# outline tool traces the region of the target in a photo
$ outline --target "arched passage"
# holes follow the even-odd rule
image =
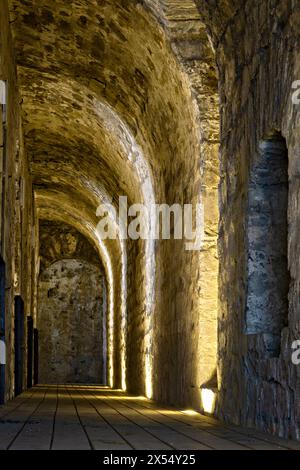
[[[44,221],[40,221],[40,270],[38,292],[38,306],[37,327],[40,337],[40,368],[39,373],[40,383],[107,383],[106,370],[106,353],[107,349],[106,338],[106,282],[104,270],[96,250],[81,234],[67,224]]]
[[[26,385],[26,372],[30,366],[30,354],[23,354],[22,374],[15,376],[15,361],[21,346],[16,334],[15,298],[24,302],[24,339],[29,338],[38,318],[39,219],[68,224],[90,240],[102,261],[107,282],[107,383],[137,395],[145,395],[163,403],[212,413],[217,394],[216,416],[231,423],[253,426],[272,433],[299,438],[299,374],[291,358],[291,346],[299,335],[299,203],[299,122],[298,91],[299,59],[299,8],[296,2],[277,1],[203,0],[106,0],[34,1],[2,0],[0,12],[0,133],[1,253],[6,269],[5,311],[6,341],[5,399],[13,397],[15,389]],[[200,206],[200,250],[187,251],[184,238],[127,240],[118,217],[121,195],[130,206],[159,204]],[[282,129],[289,161],[284,170],[284,182],[272,169],[283,144],[276,134],[269,140],[269,129]],[[99,206],[104,204],[117,237],[104,241],[99,234]],[[270,194],[276,192],[280,215],[275,222]],[[68,387],[63,400],[76,400]],[[108,405],[118,413],[121,405],[113,405],[114,396]],[[177,225],[170,223],[172,235],[177,233]],[[262,251],[256,244],[266,240]],[[220,136],[220,166],[218,157]]]
[[[24,137],[32,173],[38,211],[41,201],[43,211],[55,218],[65,216],[70,223],[90,232],[98,246],[96,209],[103,202],[111,206],[111,217],[115,218],[120,194],[128,197],[128,204],[142,203],[149,207],[155,203],[201,205],[205,217],[201,251],[187,252],[184,240],[165,242],[149,240],[136,242],[123,240],[120,231],[116,242],[103,242],[109,258],[112,285],[108,331],[110,384],[166,402],[179,403],[201,409],[201,386],[216,386],[218,268],[217,245],[218,205],[218,121],[217,84],[213,52],[194,2],[176,6],[177,14],[167,2],[162,9],[149,11],[144,5],[109,2],[98,4],[53,8],[46,1],[38,5],[29,2],[25,5],[11,1],[10,5],[16,49],[24,120]],[[173,272],[175,281],[173,285],[168,282]],[[26,37],[31,45],[27,50]]]

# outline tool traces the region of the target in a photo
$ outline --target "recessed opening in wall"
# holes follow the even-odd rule
[[[34,382],[52,384],[61,383],[106,384],[107,341],[106,334],[107,315],[105,270],[98,253],[93,243],[74,227],[66,223],[58,221],[39,220],[40,270],[38,282],[38,299],[36,325],[36,329],[34,333],[34,367],[35,375]]]
[[[27,388],[29,389],[32,387],[33,383],[33,344],[34,338],[33,317],[28,315],[27,320]]]
[[[2,258],[0,256],[0,405],[5,403],[5,371],[6,358],[5,335],[5,264]]]
[[[81,259],[61,259],[44,269],[40,275],[38,291],[39,307],[37,322],[40,335],[40,355],[39,374],[41,383],[64,383],[105,384],[106,380],[103,374],[103,310],[104,312],[102,273],[100,266]]]
[[[262,334],[268,357],[278,357],[280,353],[281,332],[288,322],[288,294],[290,278],[288,267],[287,251],[288,223],[287,217],[288,203],[288,152],[285,140],[280,133],[275,132],[260,143],[258,158],[251,167],[248,200],[247,241],[247,290],[246,313],[246,334]]]
[[[24,355],[24,304],[23,300],[21,296],[16,296],[15,299],[15,397],[21,394],[23,390],[23,377]]]

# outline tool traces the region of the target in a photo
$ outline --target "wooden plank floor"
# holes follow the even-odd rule
[[[0,449],[17,450],[95,450],[210,450],[214,449],[235,450],[277,450],[300,449],[300,442],[284,440],[255,431],[235,426],[226,426],[211,418],[197,414],[188,414],[183,411],[160,406],[142,397],[131,397],[122,392],[98,386],[76,386],[68,385],[50,386],[45,385],[36,387],[0,408]]]

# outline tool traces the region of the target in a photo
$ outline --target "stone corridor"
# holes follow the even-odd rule
[[[0,447],[7,448],[207,449],[298,448],[300,433],[300,0],[0,0]]]
[[[0,449],[19,450],[156,450],[289,450],[300,450],[300,443],[281,439],[249,429],[229,425],[225,426],[214,419],[201,415],[190,410],[178,410],[168,407],[160,406],[142,397],[129,396],[121,391],[98,386],[79,386],[73,385],[48,386],[44,385],[24,393],[6,406],[0,408]]]

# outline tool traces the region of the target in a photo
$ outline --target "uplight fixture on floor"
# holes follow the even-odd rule
[[[203,388],[201,390],[201,396],[202,406],[205,413],[209,414],[213,414],[215,410],[216,400],[217,395],[215,391],[211,389]]]

